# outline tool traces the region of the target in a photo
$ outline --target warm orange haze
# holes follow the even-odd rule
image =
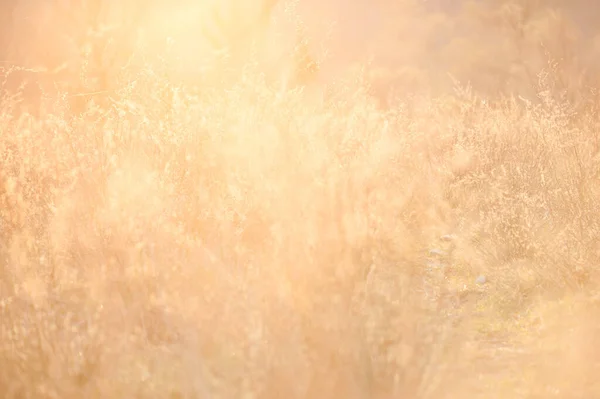
[[[600,398],[600,274],[600,96],[600,6],[594,1],[477,0],[199,0],[11,0],[0,3],[0,398],[164,398],[349,399]]]

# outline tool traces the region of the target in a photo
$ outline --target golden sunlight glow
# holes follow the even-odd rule
[[[600,75],[600,8],[597,1],[457,0],[12,0],[0,2],[0,398],[48,398],[459,399],[600,398],[600,239]]]

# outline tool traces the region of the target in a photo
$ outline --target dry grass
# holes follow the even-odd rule
[[[90,104],[82,114],[72,113],[73,100],[64,94],[46,93],[35,116],[22,111],[29,100],[3,93],[0,125],[0,394],[7,398],[480,398],[592,398],[600,395],[597,331],[600,326],[597,265],[600,258],[600,146],[597,106],[593,99],[577,109],[554,88],[560,72],[550,66],[540,76],[535,104],[515,96],[491,98],[461,87],[442,95],[406,95],[384,110],[355,79],[341,80],[327,88],[275,90],[250,68],[234,81],[197,90],[165,79],[168,66],[160,64],[124,77],[108,108]]]

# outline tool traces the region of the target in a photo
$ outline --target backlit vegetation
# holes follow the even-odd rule
[[[155,54],[113,75],[100,100],[79,84],[86,74],[98,78],[89,61],[69,63],[83,70],[72,87],[47,84],[60,75],[34,73],[18,64],[4,63],[0,117],[0,397],[13,398],[591,398],[600,396],[600,309],[597,266],[600,258],[600,116],[593,66],[597,59],[597,38],[577,10],[584,1],[573,1],[568,9],[556,2],[490,1],[443,7],[442,2],[402,2],[402,6],[378,3],[381,32],[371,38],[372,63],[351,64],[351,48],[331,38],[331,55],[322,55],[306,26],[306,40],[280,47],[277,67],[249,51],[244,67],[219,75],[230,63],[220,60],[191,80],[165,49],[130,47],[132,54]],[[323,67],[306,80],[289,72],[306,71],[308,48]],[[298,10],[294,33],[304,30]]]

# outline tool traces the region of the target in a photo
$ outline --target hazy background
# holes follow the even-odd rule
[[[370,61],[369,78],[379,96],[384,97],[389,90],[408,92],[418,90],[448,91],[452,89],[455,79],[487,95],[514,93],[534,101],[540,71],[551,62],[563,71],[554,83],[572,95],[596,83],[599,52],[597,20],[600,7],[593,1],[488,0],[470,1],[413,0],[391,1],[336,1],[321,2],[305,0],[292,2],[305,29],[311,53],[322,62],[320,82],[327,82]],[[4,2],[2,18],[13,23],[3,23],[1,45],[4,60],[27,66],[44,66],[52,70],[80,51],[81,44],[72,42],[86,22],[84,18],[68,15],[64,10],[79,10],[85,2],[59,1],[64,12],[56,12],[52,2],[33,0]],[[188,70],[197,70],[202,62],[198,54],[206,52],[201,35],[195,30],[204,18],[188,7],[186,1],[159,6],[168,12],[156,12],[152,19],[154,45],[170,36],[174,39],[177,55]],[[296,38],[289,19],[276,28],[277,35],[270,35],[269,40],[287,45]],[[104,6],[122,11],[113,12],[113,16],[130,13],[127,7]],[[106,65],[119,65],[119,55],[112,54]],[[187,10],[177,17],[172,10]],[[244,24],[238,20],[224,23]],[[279,6],[275,14],[282,12],[283,6]],[[180,19],[185,13],[187,20]],[[119,21],[128,21],[124,16]]]
[[[373,59],[373,75],[383,75],[378,87],[397,85],[401,91],[429,88],[436,91],[451,89],[454,83],[449,75],[487,95],[516,93],[533,100],[539,72],[551,62],[557,62],[564,71],[560,79],[561,88],[573,92],[595,84],[597,79],[598,47],[598,19],[600,6],[592,1],[502,1],[498,0],[462,1],[381,1],[349,2],[336,1],[314,4],[307,1],[300,6],[308,26],[335,25],[331,37],[326,41],[330,56],[329,63],[336,66]],[[324,37],[324,31],[316,29],[315,37]]]

